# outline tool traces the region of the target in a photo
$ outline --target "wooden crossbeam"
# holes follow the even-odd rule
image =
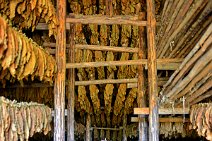
[[[96,80],[80,81],[75,81],[75,86],[81,86],[92,85],[109,84],[120,84],[127,83],[127,88],[136,88],[137,86],[138,79],[136,78],[133,78],[129,79],[108,79]],[[31,83],[33,84],[19,85],[21,84],[10,85],[6,85],[5,89],[6,88],[16,88],[21,87],[25,88],[36,87],[52,87],[54,86],[49,84],[43,83]],[[163,84],[164,84],[166,80],[160,79],[162,78],[158,78],[158,83],[159,85],[157,86],[163,86]],[[68,82],[66,82],[66,87],[68,84]],[[1,85],[0,88],[3,88]]]
[[[75,49],[85,49],[89,50],[102,51],[106,51],[121,52],[129,52],[136,53],[138,52],[138,48],[126,47],[122,47],[108,46],[92,45],[88,45],[76,44],[75,47]],[[45,47],[47,46],[55,48],[55,45],[57,44],[53,43],[44,43],[43,46]],[[55,49],[51,49],[50,48],[51,54],[55,54]],[[65,45],[68,46],[69,46],[69,44]]]
[[[132,25],[141,26],[145,26],[147,25],[147,21],[141,21],[138,19],[138,15],[133,15],[135,16],[129,15],[116,15],[112,17],[111,17],[107,15],[74,15],[74,17],[68,17],[66,18],[66,22],[70,23],[74,23],[89,24],[97,24],[99,25],[104,24],[111,25],[116,24],[121,25],[119,24],[126,25]]]
[[[95,129],[100,130],[111,130],[116,131],[123,130],[123,127],[116,128],[112,128],[100,127],[91,127],[91,130]]]
[[[189,108],[183,108],[185,109],[181,108],[159,108],[159,115],[169,115],[184,114],[189,114]],[[134,114],[143,115],[149,115],[149,108],[134,108]]]
[[[182,119],[184,118],[182,117],[169,117],[167,118],[159,118],[159,122],[181,122],[179,123],[184,122],[190,122],[189,118]],[[131,122],[138,122],[139,120],[139,118],[137,117],[131,117]]]
[[[38,23],[36,27],[36,30],[49,30],[48,25],[49,24],[43,23]],[[70,30],[70,23],[66,23],[66,30]]]
[[[127,88],[137,88],[138,87],[138,83],[127,83]],[[164,86],[162,85],[166,84],[167,81],[158,80],[158,86]]]
[[[78,68],[95,67],[111,66],[115,66],[132,65],[146,65],[145,68],[147,68],[147,59],[139,59],[137,60],[118,61],[110,61],[94,62],[90,62],[74,63],[67,63],[66,66],[67,69],[72,68]],[[157,59],[157,69],[160,70],[176,70],[179,66],[182,60],[183,59]]]

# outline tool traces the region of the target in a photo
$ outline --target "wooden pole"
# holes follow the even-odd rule
[[[144,66],[142,65],[138,65],[138,93],[137,100],[138,106],[139,108],[143,108],[147,106],[146,104],[146,100],[145,91],[146,90],[145,85],[144,70]],[[139,132],[139,141],[147,141],[148,139],[148,135],[147,124],[145,119],[143,115],[138,115],[139,123],[138,122]],[[139,42],[138,55],[138,59],[145,59],[146,57],[144,51],[145,50],[144,45],[144,27],[139,27]],[[140,17],[141,19],[139,20],[144,20],[145,18],[145,14],[141,14]]]
[[[91,119],[90,114],[87,114],[86,123],[86,141],[91,141],[91,133],[90,129],[91,125]]]
[[[136,53],[138,52],[138,48],[124,47],[107,46],[94,45],[90,45],[76,44],[75,47],[75,49],[84,49],[89,50],[102,51],[106,51],[121,52],[131,52]],[[55,47],[55,43],[44,43],[43,46],[49,46],[53,48]],[[50,53],[53,54],[55,53],[55,49],[49,49]],[[68,43],[67,46],[70,46]]]
[[[116,66],[133,65],[147,65],[147,59],[137,59],[139,60],[134,60],[118,61],[109,61],[93,62],[89,62],[73,63],[67,63],[66,66],[67,69],[74,68],[80,68],[93,67],[112,66]],[[158,59],[157,62],[158,63],[157,68],[159,70],[175,70],[180,66],[179,59]],[[175,62],[176,61],[178,62]]]
[[[127,141],[126,129],[127,123],[127,115],[125,113],[123,116],[123,137],[122,141]]]
[[[54,88],[54,106],[55,110],[54,115],[54,141],[65,141],[65,112],[64,114],[65,108],[65,83],[66,63],[66,56],[65,52],[66,44],[66,31],[65,27],[66,19],[66,0],[57,0],[57,14],[59,23],[58,28],[56,40],[56,57],[57,67],[57,71]]]
[[[68,114],[67,121],[67,130],[67,141],[74,141],[74,111],[75,89],[75,68],[74,70],[73,68],[68,70],[68,75],[67,79],[68,83],[67,90],[68,101],[67,108],[68,111],[67,116]],[[73,24],[71,24],[70,29],[70,47],[68,53],[68,62],[73,63],[75,62],[75,51],[74,47],[75,43],[74,44],[75,29],[75,25]]]
[[[149,116],[149,140],[152,141],[159,141],[159,125],[158,106],[158,101],[157,82],[157,74],[156,57],[156,53],[155,36],[156,22],[155,15],[155,11],[154,0],[147,0],[147,34],[148,52],[148,80],[149,98],[149,107],[150,111]]]

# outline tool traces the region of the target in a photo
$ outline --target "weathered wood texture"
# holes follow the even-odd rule
[[[159,123],[158,108],[158,104],[157,79],[157,73],[156,56],[156,52],[155,33],[156,27],[155,10],[154,1],[152,0],[147,0],[147,35],[148,53],[148,82],[149,100],[149,107],[150,111],[149,116],[149,140],[152,141],[159,141]]]
[[[136,88],[138,87],[137,83],[138,85],[138,79],[136,78],[133,78],[129,79],[109,79],[95,80],[79,81],[75,81],[75,86],[80,86],[85,85],[83,86],[89,85],[106,84],[122,84],[127,83],[127,88]],[[28,88],[33,87],[31,88],[42,87],[54,87],[54,85],[47,84],[43,83],[34,83],[30,84],[26,84],[22,85],[19,84],[7,86],[5,88]],[[165,78],[158,78],[158,86],[162,86],[166,83],[168,79],[167,78],[163,79]],[[66,86],[70,85],[68,84],[70,83],[66,82]],[[4,88],[3,87],[0,86],[0,88]]]
[[[68,22],[73,23],[92,24],[99,24],[97,25],[106,24],[110,25],[117,24],[133,25],[142,26],[146,26],[147,24],[147,22],[146,21],[142,21],[138,20],[138,15],[133,16],[127,15],[123,15],[115,16],[111,17],[107,15],[75,15],[74,18],[69,17],[65,20]]]
[[[90,131],[91,125],[91,119],[90,114],[87,114],[86,121],[86,141],[91,141],[91,129]]]
[[[210,24],[212,20],[210,15],[212,10],[211,6],[212,2],[212,1],[208,0],[197,0],[199,1],[189,0],[188,1],[180,0],[170,1],[166,0],[165,5],[163,9],[160,22],[161,24],[158,31],[157,36],[157,57],[160,58],[179,58],[183,57],[183,58],[192,50],[193,46],[197,43],[199,39]]]
[[[193,48],[192,50],[186,57],[178,69],[177,69],[164,86],[162,91],[161,92],[161,96],[160,100],[161,102],[161,106],[171,106],[174,101],[176,107],[177,106],[182,106],[183,102],[179,99],[184,97],[185,101],[184,100],[186,106],[193,104],[192,100],[193,102],[194,100],[199,98],[202,94],[206,93],[212,86],[211,80],[212,76],[212,61],[211,63],[212,58],[211,53],[212,55],[212,47],[211,49],[212,37],[211,33],[212,29],[212,25],[211,24],[198,42]]]
[[[137,59],[139,60],[135,60],[119,61],[110,61],[94,62],[90,62],[74,63],[67,63],[66,66],[67,69],[72,68],[78,68],[93,67],[110,66],[116,66],[133,65],[143,65],[147,66],[147,59]],[[156,63],[157,61],[157,68],[155,69],[162,70],[174,70],[178,68],[182,59],[158,59],[154,62]]]
[[[75,121],[74,117],[75,93],[75,69],[72,68],[67,71],[68,72],[67,81],[68,82],[67,89],[67,95],[68,99],[67,108],[68,112],[67,123],[67,141],[74,141],[74,121]],[[71,63],[74,63],[75,61],[75,51],[74,47],[75,45],[74,41],[75,31],[75,25],[73,24],[71,24],[70,29],[70,47],[68,49],[68,54],[67,61]]]
[[[138,48],[124,47],[120,47],[108,46],[92,45],[88,45],[76,44],[75,47],[75,49],[84,49],[91,50],[102,51],[106,51],[121,52],[130,52],[134,53],[138,52]],[[44,43],[43,46],[55,47],[55,43]],[[52,50],[49,50],[51,54],[55,54],[55,49],[50,49]],[[69,44],[66,45],[69,46]]]
[[[189,114],[189,108],[159,108],[159,110],[158,114],[163,115],[170,115],[174,114],[172,115],[179,114]],[[149,115],[151,113],[150,108],[134,108],[134,114],[136,114]]]
[[[55,111],[54,120],[54,141],[65,141],[65,116],[64,112],[65,108],[65,83],[66,63],[66,56],[65,52],[66,44],[66,32],[65,28],[66,6],[66,1],[64,0],[57,0],[57,14],[59,22],[58,30],[57,34],[56,43],[56,53],[57,71],[56,78],[54,86],[54,107]]]
[[[159,118],[159,122],[161,123],[162,122],[180,122],[181,123],[186,122],[190,122],[189,119],[189,118],[184,119],[181,117],[166,117],[164,118]],[[131,117],[131,122],[139,122],[139,118],[137,117]]]
[[[139,108],[143,108],[147,106],[147,96],[145,94],[146,89],[145,84],[145,76],[144,69],[145,71],[144,65],[138,65],[137,72],[138,70],[138,81],[137,86],[138,90],[137,99],[138,106]],[[145,119],[142,115],[138,115],[139,123],[139,141],[147,141],[148,139],[148,135],[147,131],[148,131],[146,126],[147,124]],[[144,27],[139,27],[139,42],[138,55],[138,59],[144,59],[146,58],[145,51],[146,48],[143,46],[145,46],[144,41],[145,40],[144,35],[145,37],[144,31]],[[143,14],[139,16],[140,20],[144,20],[145,19],[145,15]],[[145,120],[142,120],[143,119]]]

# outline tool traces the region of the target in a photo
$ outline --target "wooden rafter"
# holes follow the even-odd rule
[[[170,102],[175,102],[175,106],[182,106],[183,101],[179,100],[180,98],[184,98],[184,101],[187,106],[193,101],[197,101],[195,99],[199,97],[212,87],[211,82],[212,72],[211,74],[212,64],[211,59],[212,61],[211,52],[212,52],[211,45],[212,35],[211,37],[212,24],[211,24],[206,31],[203,36],[199,39],[198,43],[194,46],[192,50],[186,57],[178,69],[177,69],[164,86],[163,90],[161,92],[161,105],[164,106],[170,106]]]

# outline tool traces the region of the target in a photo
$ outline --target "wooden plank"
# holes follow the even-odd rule
[[[67,83],[68,81],[67,90],[68,101],[67,108],[68,112],[67,123],[67,141],[74,141],[74,120],[75,122],[74,115],[74,111],[75,89],[75,68],[74,70],[73,68],[68,70]],[[75,25],[73,24],[71,24],[70,29],[70,48],[69,46],[67,61],[71,63],[74,63],[75,61],[75,54],[74,43],[75,29]]]
[[[126,47],[122,47],[108,46],[92,45],[88,45],[76,44],[75,47],[75,49],[85,49],[89,50],[102,51],[106,51],[121,52],[129,52],[136,53],[138,52],[138,48]],[[53,48],[55,47],[55,43],[44,43],[43,45],[44,47],[48,46],[49,47],[53,47]],[[52,54],[54,54],[54,49],[51,49]],[[69,46],[69,44],[65,45],[68,46]]]
[[[58,19],[59,23],[58,28],[56,40],[56,54],[57,72],[54,87],[54,109],[55,113],[54,118],[54,141],[65,141],[65,112],[64,114],[65,108],[65,83],[66,63],[66,56],[65,52],[66,44],[66,32],[65,28],[66,4],[66,0],[57,0],[57,11]]]
[[[112,17],[111,17],[107,15],[74,15],[74,18],[70,17],[67,17],[66,21],[70,23],[74,23],[91,24],[97,24],[99,25],[104,24],[111,25],[116,24],[121,25],[119,24],[128,25],[145,26],[147,25],[147,21],[142,21],[138,20],[138,15],[130,16],[132,15],[115,15]]]
[[[159,118],[159,122],[181,122],[179,123],[183,122],[181,123],[186,122],[190,122],[190,119],[189,118],[185,118],[185,119],[184,121],[183,117],[169,117],[167,118]],[[137,117],[131,117],[131,122],[138,122],[139,120],[139,118]]]
[[[169,115],[184,114],[189,114],[189,108],[184,108],[186,109],[180,108],[159,108],[159,114],[162,115]],[[149,108],[134,108],[134,114],[138,114],[138,115],[140,114],[145,115],[149,115],[150,113],[150,112]]]
[[[132,65],[147,65],[147,59],[139,59],[137,60],[118,61],[110,61],[94,62],[89,62],[73,63],[67,63],[66,66],[67,69],[72,68],[77,68],[94,67],[111,66],[115,66]],[[160,70],[174,70],[178,68],[180,64],[179,62],[181,62],[181,59],[157,59],[157,69]],[[155,63],[156,65],[156,60]]]
[[[155,11],[154,0],[146,0],[147,4],[147,36],[148,54],[148,83],[149,101],[149,141],[159,141],[159,125],[158,106],[158,93],[157,88],[158,90],[157,79],[157,73],[156,54],[156,44],[155,42],[156,26]]]

